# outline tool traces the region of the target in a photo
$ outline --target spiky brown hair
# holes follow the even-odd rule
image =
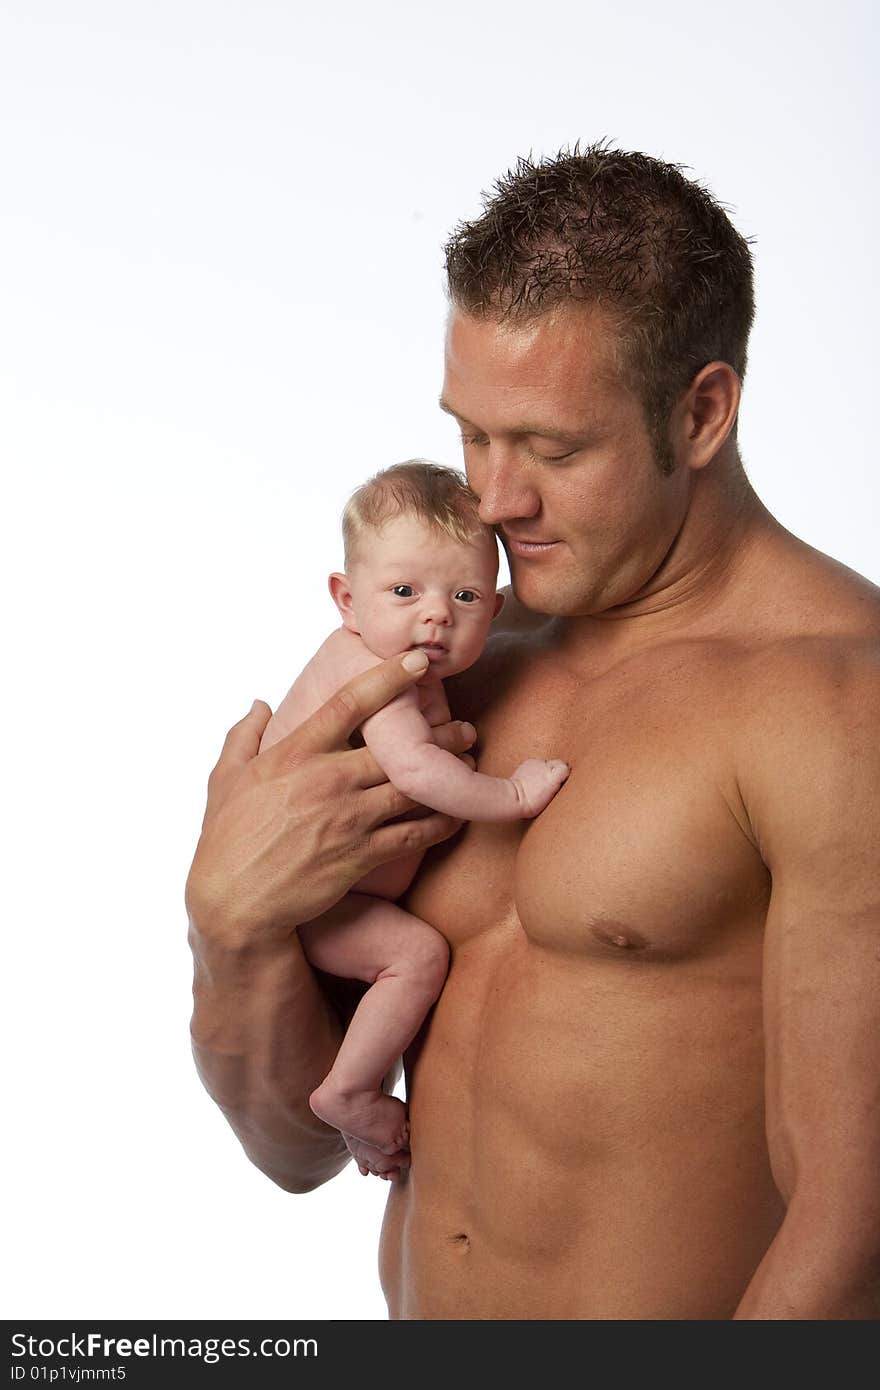
[[[723,359],[743,378],[746,370],[748,337],[754,315],[753,269],[750,242],[733,227],[726,210],[703,185],[682,175],[683,166],[663,162],[644,153],[615,150],[604,139],[582,150],[578,144],[538,163],[524,157],[483,196],[484,211],[478,219],[457,225],[445,248],[449,295],[454,306],[474,317],[525,322],[569,301],[596,304],[609,313],[616,328],[618,368],[641,400],[661,468],[670,472],[672,461],[667,429],[672,404],[704,364]]]

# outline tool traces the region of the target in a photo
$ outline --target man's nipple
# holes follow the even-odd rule
[[[631,928],[618,923],[606,923],[594,925],[590,928],[591,934],[598,940],[605,944],[621,950],[637,950],[644,949],[648,944],[647,940]]]

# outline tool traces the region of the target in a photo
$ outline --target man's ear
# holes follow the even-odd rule
[[[329,576],[328,585],[330,593],[343,621],[344,626],[353,632],[359,634],[359,630],[352,605],[352,596],[349,578],[343,573],[335,572]]]
[[[741,395],[741,382],[735,370],[728,363],[718,360],[705,365],[695,376],[690,386],[673,408],[670,425],[675,457],[694,471],[703,468],[716,456],[735,427]]]
[[[494,620],[502,610],[507,596],[502,592],[496,592],[495,601],[495,608],[492,616]]]

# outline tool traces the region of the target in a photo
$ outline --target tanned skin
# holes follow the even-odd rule
[[[565,308],[519,329],[452,313],[442,402],[461,424],[469,482],[509,551],[513,591],[480,663],[448,686],[452,713],[477,725],[479,770],[496,776],[527,755],[565,758],[572,775],[546,811],[531,824],[472,824],[428,853],[405,906],[444,933],[452,948],[449,979],[428,1023],[406,1059],[413,1161],[392,1186],[382,1240],[381,1273],[391,1317],[425,1319],[872,1319],[880,1315],[880,1027],[880,919],[877,822],[880,595],[868,582],[794,538],[765,510],[744,476],[735,443],[740,381],[725,362],[708,363],[678,400],[669,425],[676,472],[659,471],[638,401],[614,375],[609,325],[597,310]],[[345,1160],[332,1136],[298,1115],[339,1040],[338,1013],[297,953],[294,927],[347,877],[345,843],[371,844],[352,824],[362,785],[334,747],[375,690],[338,708],[268,776],[249,760],[268,713],[260,706],[238,729],[218,775],[215,832],[197,853],[189,900],[195,942],[210,937],[211,967],[197,972],[194,1036],[203,1077],[260,1167],[292,1190],[327,1180]],[[298,873],[270,851],[313,814],[321,824],[297,850]],[[208,911],[200,884],[214,884]]]

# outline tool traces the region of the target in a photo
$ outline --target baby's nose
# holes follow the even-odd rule
[[[425,622],[447,625],[451,622],[452,615],[449,600],[439,596],[427,596],[422,611],[422,617]]]

